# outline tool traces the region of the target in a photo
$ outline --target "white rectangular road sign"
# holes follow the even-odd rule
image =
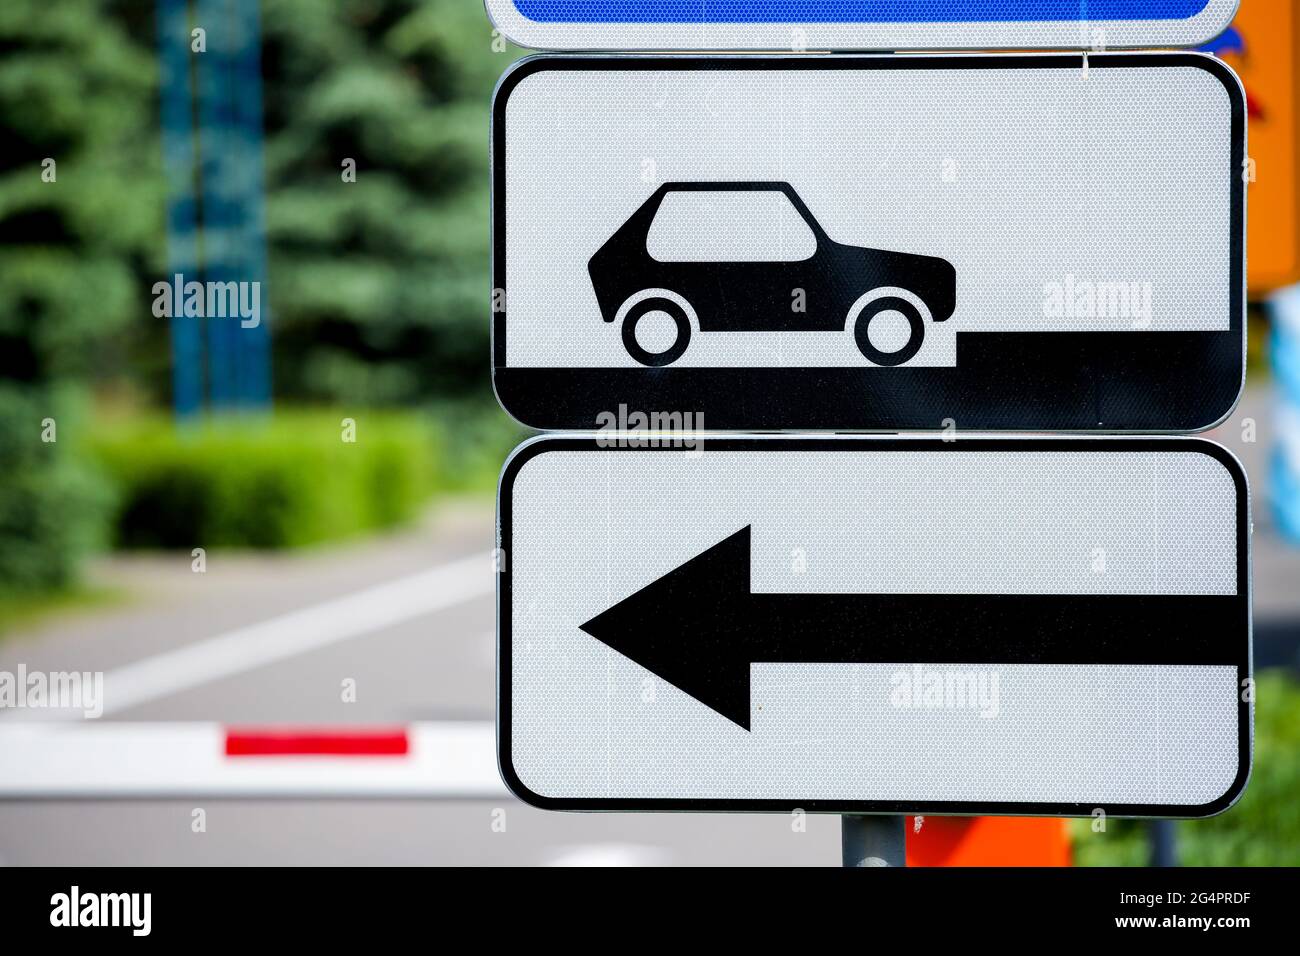
[[[605,411],[692,413],[699,429],[938,430],[948,419],[969,430],[1194,431],[1225,418],[1241,393],[1244,368],[1245,109],[1241,85],[1223,62],[1197,53],[1076,56],[678,57],[537,57],[517,64],[500,82],[493,110],[493,382],[505,410],[531,426],[548,429],[593,429]]]
[[[1204,816],[1228,807],[1246,786],[1251,746],[1248,495],[1242,467],[1223,447],[1198,439],[1096,439],[700,438],[698,447],[604,447],[591,437],[547,437],[523,444],[505,465],[500,488],[498,747],[502,775],[517,796],[544,808],[584,810],[786,810],[1052,815]]]
[[[794,52],[836,50],[957,49],[1188,47],[1206,42],[1228,27],[1240,0],[486,0],[487,13],[504,36],[525,47],[559,50],[782,50]]]

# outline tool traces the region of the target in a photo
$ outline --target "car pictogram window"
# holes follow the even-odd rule
[[[816,236],[787,196],[779,191],[692,191],[667,192],[646,237],[646,249],[650,256],[660,262],[791,262],[809,259],[817,249]]]

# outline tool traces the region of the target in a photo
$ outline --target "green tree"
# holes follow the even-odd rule
[[[277,395],[375,405],[488,392],[489,345],[488,133],[491,92],[497,78],[518,52],[495,37],[480,4],[458,0],[265,0],[263,19],[263,56],[270,277]],[[355,181],[344,175],[355,163]]]
[[[266,192],[274,388],[277,399],[370,406],[453,398],[489,407],[488,146],[490,91],[517,52],[496,38],[478,3],[455,0],[263,0],[262,15]],[[151,314],[152,285],[167,273],[166,180],[162,170],[156,0],[6,0],[0,7],[0,429],[0,589],[57,587],[71,580],[79,556],[96,540],[106,497],[79,451],[77,416],[89,397],[120,390],[165,407],[171,398],[168,324]],[[238,148],[201,129],[194,143],[200,151]]]
[[[77,560],[96,540],[107,497],[77,453],[77,419],[87,384],[106,379],[125,366],[132,342],[153,335],[144,276],[155,266],[162,226],[162,191],[158,174],[154,60],[115,17],[121,12],[103,0],[9,0],[0,7],[0,268],[0,576],[0,591],[63,586],[74,576]]]

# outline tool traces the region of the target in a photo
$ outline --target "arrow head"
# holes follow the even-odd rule
[[[749,648],[759,622],[755,620],[750,590],[751,528],[745,527],[584,623],[580,629],[650,671],[748,731],[750,727],[750,671]]]

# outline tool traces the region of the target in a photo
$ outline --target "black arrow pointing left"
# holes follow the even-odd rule
[[[750,588],[751,529],[747,526],[581,625],[581,629],[749,731],[751,663],[1107,664],[1114,665],[1235,664],[1236,640],[1243,628],[1242,607],[1236,595],[1066,594],[754,594]]]

